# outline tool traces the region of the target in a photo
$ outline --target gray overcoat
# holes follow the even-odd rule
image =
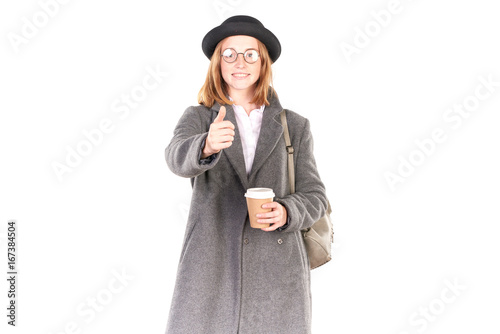
[[[233,145],[219,152],[211,162],[204,164],[200,162],[201,150],[211,124],[218,114],[221,105],[216,102],[211,109],[201,105],[188,107],[180,119],[174,131],[174,136],[165,150],[166,162],[173,173],[191,179],[193,192],[166,333],[177,334],[306,334],[311,332],[311,310],[310,272],[308,259],[300,230],[310,226],[326,213],[327,201],[325,188],[318,173],[313,153],[313,142],[309,120],[288,109],[287,117],[294,154],[296,177],[296,194],[290,194],[287,170],[287,154],[279,112],[283,111],[278,98],[274,95],[264,110],[263,119],[251,173],[247,176],[241,142],[232,105],[226,105],[226,119],[236,126]],[[261,187],[272,188],[276,195],[275,200],[285,206],[290,218],[289,226],[283,231],[266,232],[250,227],[245,195],[246,188]]]

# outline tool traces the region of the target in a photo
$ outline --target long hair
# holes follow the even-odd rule
[[[221,104],[231,105],[235,103],[227,98],[228,92],[227,84],[224,80],[221,73],[221,52],[222,44],[224,39],[217,44],[217,45],[211,58],[205,82],[198,94],[198,103],[210,108],[217,102]],[[251,102],[259,106],[263,104],[270,105],[269,98],[274,94],[278,95],[272,86],[272,62],[266,47],[263,43],[257,40],[261,62],[261,68],[259,78],[256,83],[255,93]],[[268,96],[270,91],[271,96]]]

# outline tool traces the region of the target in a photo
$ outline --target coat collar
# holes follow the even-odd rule
[[[223,151],[237,173],[245,189],[249,188],[253,182],[256,174],[274,149],[278,143],[283,131],[279,115],[283,109],[276,94],[271,95],[272,88],[270,86],[268,95],[270,104],[269,106],[265,106],[263,116],[262,123],[258,140],[254,159],[250,175],[247,176],[244,157],[241,140],[233,107],[232,105],[226,105],[226,115],[225,119],[231,121],[235,126],[235,137],[232,145]],[[221,105],[217,102],[210,108],[218,113]],[[254,185],[257,186],[266,186],[264,185]]]

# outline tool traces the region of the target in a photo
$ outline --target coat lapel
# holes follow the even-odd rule
[[[247,177],[245,161],[242,146],[242,144],[236,119],[234,111],[232,105],[225,105],[226,109],[226,115],[224,120],[228,120],[235,125],[235,137],[233,142],[231,146],[223,150],[224,153],[227,157],[234,169],[237,173],[245,189],[249,188],[248,187],[248,177]],[[216,101],[212,108],[214,110],[218,113],[220,109],[220,104]]]
[[[279,115],[282,110],[282,108],[276,96],[270,97],[270,105],[264,108],[262,123],[258,140],[254,159],[249,179],[251,180],[267,159],[278,143],[283,133],[283,127],[282,127]]]

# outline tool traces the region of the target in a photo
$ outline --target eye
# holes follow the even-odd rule
[[[246,55],[247,59],[254,61],[256,61],[258,59],[259,55],[257,51],[252,49],[246,51]]]
[[[231,49],[227,49],[223,51],[223,56],[227,58],[233,58],[234,56],[234,54],[232,50]]]

